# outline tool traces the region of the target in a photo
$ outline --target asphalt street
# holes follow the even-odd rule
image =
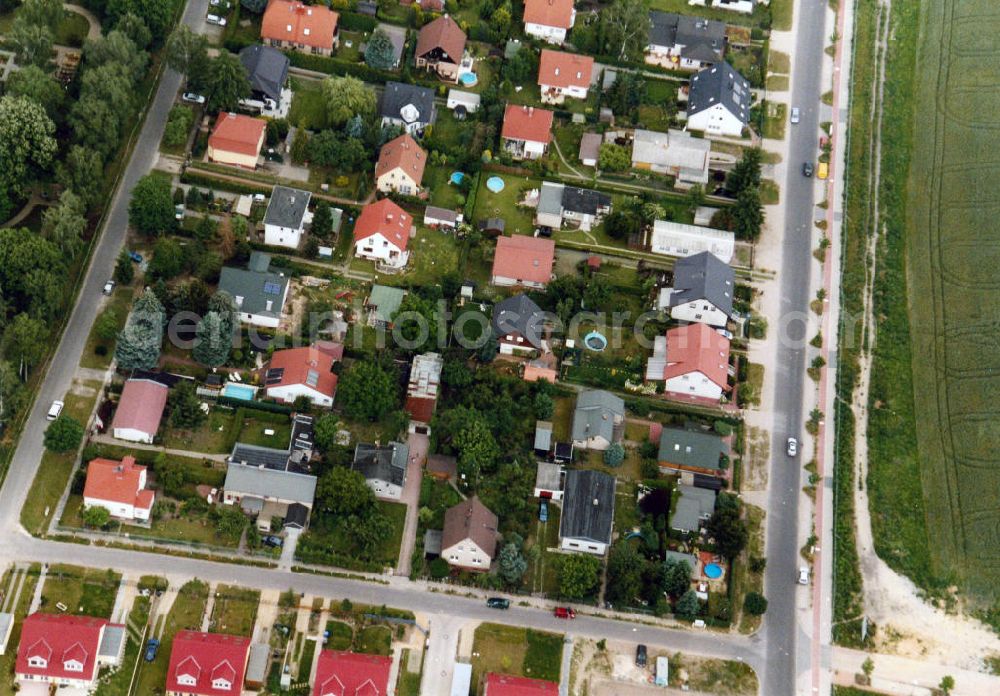
[[[805,476],[801,451],[799,458],[786,457],[786,439],[791,436],[801,439],[805,421],[804,398],[806,388],[812,389],[812,383],[806,384],[806,346],[810,337],[805,335],[810,298],[815,181],[802,175],[802,164],[816,161],[818,153],[821,85],[828,3],[824,0],[802,0],[796,3],[797,31],[790,105],[801,107],[801,123],[788,126],[789,150],[787,177],[781,193],[785,204],[785,224],[780,281],[780,317],[768,319],[778,333],[774,404],[774,423],[771,446],[772,457],[767,515],[767,563],[764,592],[769,601],[763,632],[766,642],[765,669],[760,676],[764,695],[795,695],[797,671],[809,668],[808,643],[798,624],[796,604],[798,592],[807,590],[796,585],[797,568],[804,564],[799,554],[799,505]]]

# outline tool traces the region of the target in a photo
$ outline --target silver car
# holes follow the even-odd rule
[[[797,457],[798,444],[797,439],[793,437],[788,437],[786,444],[786,452],[789,457]]]
[[[810,573],[808,567],[803,566],[799,568],[797,584],[804,585],[808,585]]]
[[[791,112],[790,122],[793,124],[798,124],[800,120],[800,111],[799,107],[792,107]]]

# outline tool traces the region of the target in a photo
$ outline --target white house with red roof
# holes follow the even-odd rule
[[[594,61],[592,57],[546,49],[542,49],[540,58],[538,80],[542,102],[549,104],[562,104],[566,97],[586,100],[594,69]]]
[[[544,156],[551,141],[551,131],[554,115],[552,111],[526,106],[508,104],[505,111],[501,134],[504,149],[516,159],[537,159]]]
[[[399,269],[404,268],[409,258],[408,243],[415,230],[412,217],[390,199],[383,199],[364,207],[355,224],[354,233],[355,253],[356,257],[373,260],[390,269]]]
[[[221,113],[209,138],[207,152],[208,158],[212,161],[248,169],[256,169],[259,155],[264,143],[266,128],[266,121],[241,114],[231,113]]]
[[[152,490],[146,489],[147,471],[146,466],[136,465],[134,456],[125,456],[121,461],[101,458],[93,459],[88,463],[86,481],[84,492],[84,508],[102,507],[108,510],[111,516],[119,519],[144,521],[149,519],[155,496]]]
[[[250,646],[250,639],[240,636],[183,630],[175,634],[167,673],[166,696],[241,696]]]
[[[158,430],[166,404],[169,390],[166,385],[149,379],[130,379],[125,382],[112,423],[112,433],[114,438],[133,442],[152,444]]]
[[[420,191],[422,179],[427,161],[426,153],[409,133],[405,133],[382,145],[375,168],[376,189],[382,193],[397,192],[406,195],[417,195]]]
[[[560,45],[565,41],[568,31],[574,26],[576,14],[573,0],[525,0],[523,19],[526,34],[543,40],[547,42]]]
[[[300,397],[306,397],[316,406],[331,407],[335,396],[338,378],[331,370],[334,363],[342,359],[344,345],[327,341],[320,341],[308,346],[276,351],[272,355],[263,372],[264,387],[267,397],[288,403],[293,403]]]
[[[555,248],[555,242],[550,239],[520,235],[514,235],[510,237],[498,237],[492,272],[492,284],[500,286],[521,286],[533,288],[544,288],[552,278]]]
[[[557,683],[529,678],[496,673],[488,673],[483,682],[483,696],[557,696],[560,691]]]
[[[664,381],[666,393],[718,400],[729,390],[728,381],[730,341],[707,324],[697,323],[669,329],[664,336],[655,337],[653,355],[647,364],[646,379],[650,381]]]
[[[261,33],[262,41],[273,47],[320,55],[330,55],[338,43],[338,28],[339,14],[320,4],[307,5],[297,0],[270,0],[262,18]]]
[[[317,662],[312,696],[385,696],[391,692],[389,684],[390,670],[392,663],[391,657],[356,653],[344,651],[322,650]]]
[[[101,666],[120,664],[124,644],[124,627],[118,624],[111,624],[107,619],[85,616],[34,613],[25,618],[22,627],[15,668],[16,679],[23,690],[31,683],[90,689],[94,686]]]

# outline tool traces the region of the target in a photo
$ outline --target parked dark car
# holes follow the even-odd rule
[[[814,169],[812,162],[805,162],[803,165],[803,175],[806,177],[812,177]]]
[[[510,604],[509,600],[505,598],[499,597],[491,597],[487,599],[487,606],[491,608],[498,609],[503,609],[505,610],[509,608]]]
[[[160,643],[159,639],[152,638],[147,641],[144,657],[145,661],[150,662],[155,660]]]
[[[636,649],[636,653],[635,662],[638,667],[645,667],[647,663],[647,647],[643,644],[639,644]]]
[[[274,548],[281,548],[283,545],[283,538],[276,536],[270,535],[262,538],[262,543],[266,546]]]
[[[543,522],[547,522],[548,518],[548,507],[547,502],[544,500],[540,502],[539,509],[539,521]]]

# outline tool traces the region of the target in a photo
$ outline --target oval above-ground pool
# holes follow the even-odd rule
[[[498,193],[504,190],[505,186],[505,182],[501,177],[497,176],[491,176],[486,182],[486,186],[490,191],[494,193]]]
[[[476,74],[471,72],[467,72],[462,74],[459,78],[460,83],[465,86],[475,86],[478,82],[478,78]]]
[[[599,332],[595,331],[592,331],[584,337],[584,345],[590,350],[596,352],[600,352],[606,349],[608,342],[605,336]]]
[[[450,178],[450,182],[455,185],[460,185],[464,180],[466,175],[460,171],[456,171],[451,174]]]
[[[720,565],[713,563],[709,563],[704,566],[703,572],[706,577],[710,579],[717,579],[721,577],[723,573],[723,569]]]

